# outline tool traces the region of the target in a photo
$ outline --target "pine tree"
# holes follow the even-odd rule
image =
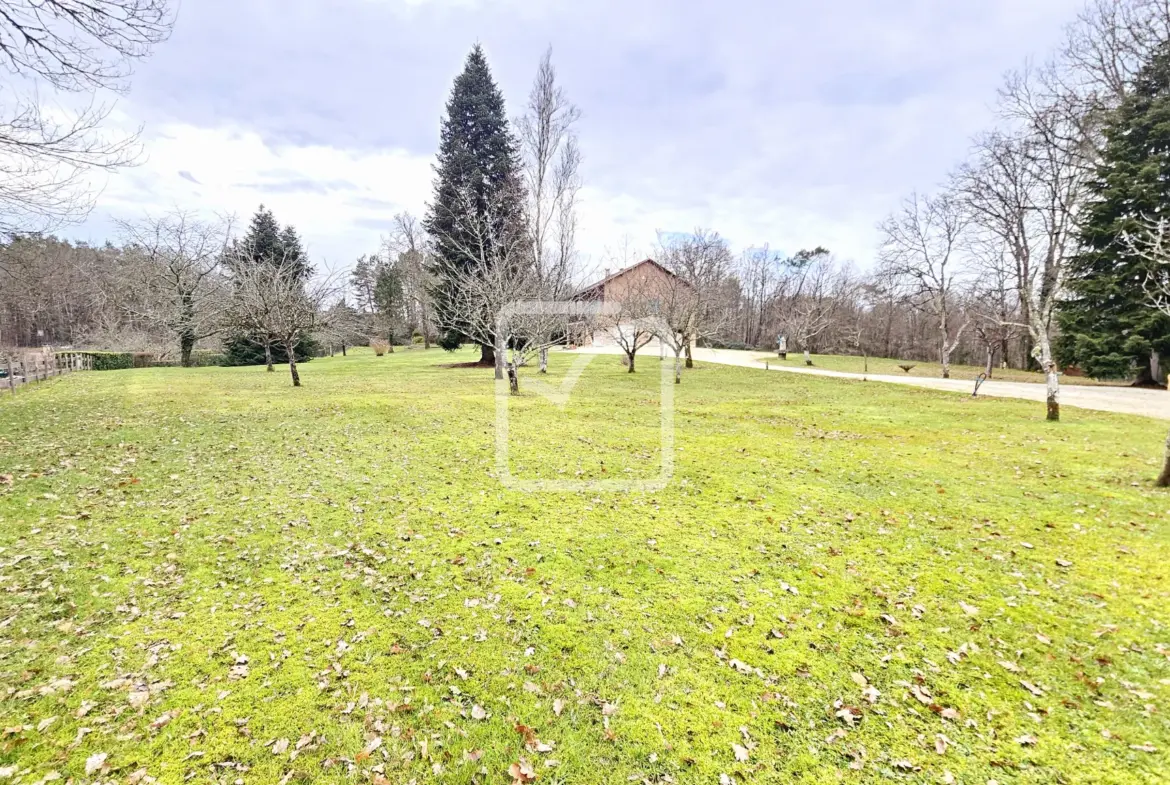
[[[452,306],[457,272],[466,270],[477,262],[467,251],[485,237],[500,236],[500,223],[518,222],[522,216],[519,157],[517,143],[509,128],[502,95],[494,81],[481,47],[477,44],[468,55],[463,72],[455,79],[442,124],[433,201],[424,224],[435,244],[434,274],[437,280],[433,293],[437,321],[447,329],[439,344],[451,351],[467,340],[466,331],[460,329],[460,318]],[[481,344],[481,363],[494,364],[494,346]],[[468,193],[474,194],[474,209],[468,209]],[[490,249],[482,255],[488,259],[495,258]]]
[[[1126,250],[1125,234],[1138,232],[1140,219],[1165,215],[1170,208],[1170,44],[1159,49],[1141,71],[1130,94],[1106,122],[1103,159],[1090,186],[1090,200],[1083,215],[1080,230],[1081,250],[1071,262],[1067,284],[1069,296],[1060,306],[1058,317],[1062,333],[1056,348],[1063,362],[1076,364],[1089,375],[1100,378],[1132,377],[1136,369],[1142,381],[1158,373],[1158,356],[1170,350],[1170,319],[1148,306],[1144,285],[1150,264]]]

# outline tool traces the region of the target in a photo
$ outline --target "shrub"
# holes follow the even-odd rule
[[[224,343],[225,365],[234,366],[265,365],[265,356],[263,346],[242,334],[236,334],[227,337]],[[294,348],[295,359],[299,363],[307,362],[312,359],[313,354],[318,352],[317,342],[311,337],[304,337]],[[288,360],[287,353],[282,345],[275,343],[272,347],[272,356],[274,364],[287,364]]]
[[[383,356],[389,348],[389,345],[387,341],[380,339],[375,339],[370,341],[369,345],[374,351],[377,357]]]
[[[58,356],[65,354],[80,354],[86,357],[92,358],[92,370],[117,370],[134,368],[149,367],[153,362],[153,355],[146,353],[122,352],[83,351],[79,352],[58,352]]]
[[[424,344],[424,337],[420,332],[416,332],[412,334],[411,340],[412,344]]]
[[[192,367],[226,366],[229,362],[229,358],[225,353],[212,350],[196,350],[191,353]]]

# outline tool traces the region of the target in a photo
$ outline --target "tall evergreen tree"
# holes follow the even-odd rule
[[[484,260],[495,260],[498,255],[484,245],[508,232],[508,226],[523,219],[518,145],[508,125],[503,98],[493,78],[481,47],[477,44],[468,55],[463,72],[455,79],[442,122],[433,199],[424,223],[436,246],[433,271],[436,281],[433,293],[437,322],[446,330],[439,344],[451,351],[468,339],[464,317],[454,307],[459,273],[472,268]],[[481,363],[494,364],[494,347],[490,344],[481,344]]]
[[[1140,220],[1166,215],[1170,209],[1170,43],[1159,48],[1137,77],[1133,91],[1106,122],[1104,156],[1090,187],[1090,199],[1081,220],[1081,250],[1071,263],[1067,283],[1069,295],[1061,304],[1058,314],[1061,335],[1056,348],[1062,361],[1076,364],[1094,378],[1118,378],[1132,376],[1136,368],[1141,381],[1159,375],[1159,357],[1170,350],[1170,318],[1148,306],[1144,285],[1151,264],[1126,249],[1125,236],[1140,231]]]

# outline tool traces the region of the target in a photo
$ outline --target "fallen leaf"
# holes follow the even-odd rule
[[[508,773],[513,779],[514,785],[523,785],[526,783],[534,781],[536,777],[534,770],[526,759],[521,758],[509,766]]]
[[[108,756],[107,753],[96,753],[86,758],[85,770],[85,774],[89,776],[102,769]]]

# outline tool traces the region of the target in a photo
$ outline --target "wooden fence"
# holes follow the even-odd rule
[[[0,352],[0,390],[7,389],[15,395],[17,387],[31,383],[38,383],[57,376],[76,371],[93,370],[93,356],[79,352],[56,352],[49,350],[36,350],[30,351],[10,350]]]

